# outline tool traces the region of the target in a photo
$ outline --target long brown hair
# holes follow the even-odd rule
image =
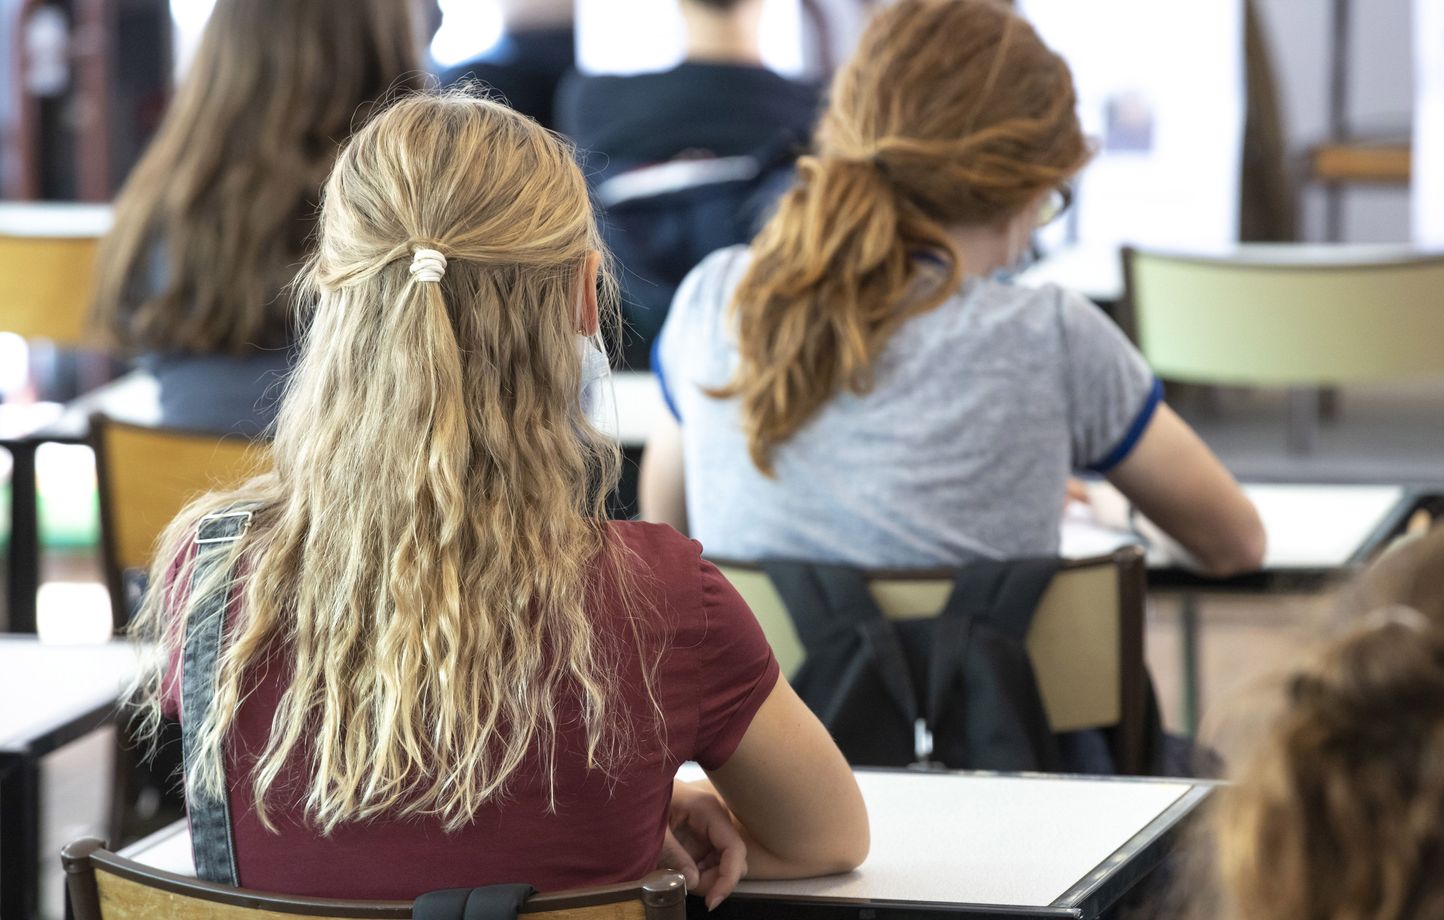
[[[1284,681],[1281,711],[1255,753],[1235,776],[1236,783],[1218,793],[1215,855],[1222,896],[1207,915],[1237,920],[1304,918],[1311,920],[1403,920],[1444,916],[1444,637],[1421,613],[1403,607],[1384,609],[1328,646]]]
[[[404,99],[359,132],[344,150],[325,189],[317,251],[302,288],[316,311],[277,422],[273,472],[195,503],[164,536],[152,584],[193,539],[196,517],[243,502],[259,506],[252,525],[233,552],[246,561],[240,620],[219,668],[217,691],[189,777],[198,794],[221,794],[221,746],[244,696],[246,671],[265,661],[284,661],[287,684],[253,775],[255,803],[261,817],[290,757],[305,749],[305,812],[322,829],[379,816],[430,815],[454,829],[503,792],[525,758],[539,751],[546,766],[554,764],[561,702],[574,701],[589,765],[609,772],[637,742],[634,715],[616,702],[619,651],[593,629],[585,608],[601,564],[612,564],[621,578],[621,551],[606,535],[605,498],[620,469],[618,447],[589,423],[580,402],[584,358],[578,349],[576,309],[588,259],[601,245],[584,178],[564,142],[503,105],[457,93]],[[173,611],[163,591],[152,591],[140,614],[136,634],[164,650],[175,648],[191,604]],[[418,280],[409,272],[417,249],[436,249],[448,262],[440,283]],[[141,688],[152,720],[159,711],[162,667],[151,667]]]
[[[839,388],[867,392],[875,360],[893,331],[910,317],[937,307],[956,289],[966,268],[947,228],[1005,222],[1078,170],[1089,154],[1074,111],[1075,95],[1069,69],[1008,6],[993,0],[900,0],[874,17],[856,52],[832,84],[830,103],[817,131],[815,154],[799,159],[799,178],[752,246],[753,260],[733,299],[741,360],[733,381],[713,396],[739,397],[752,460],[768,473],[772,449],[799,429]],[[943,261],[943,275],[919,273],[916,256],[927,253]]]
[[[304,243],[313,230],[319,191],[342,143],[389,89],[419,86],[418,50],[413,32],[411,0],[218,0],[194,60],[154,140],[117,198],[114,228],[101,247],[93,322],[112,345],[127,349],[239,353],[251,346],[273,347],[287,342],[292,311],[283,290],[304,260]]]

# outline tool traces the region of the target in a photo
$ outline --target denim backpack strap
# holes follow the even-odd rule
[[[230,558],[231,545],[243,535],[251,522],[252,510],[239,506],[203,518],[198,526],[192,586],[208,586],[210,590],[196,600],[186,620],[182,664],[182,748],[186,774],[189,778],[203,722],[213,703],[218,665],[223,645],[226,610],[236,575],[234,562],[223,579],[217,577]],[[224,791],[218,799],[202,795],[187,781],[185,795],[197,878],[210,882],[236,886],[238,877],[228,796]]]

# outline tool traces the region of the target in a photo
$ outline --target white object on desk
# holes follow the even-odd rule
[[[108,233],[113,222],[113,208],[108,204],[45,202],[0,202],[0,235],[47,237],[100,237]]]
[[[1242,488],[1259,512],[1268,539],[1263,570],[1277,572],[1341,569],[1347,566],[1369,539],[1396,512],[1409,495],[1403,487],[1386,485],[1286,484],[1245,483]],[[1062,524],[1060,555],[1071,559],[1104,554],[1128,543],[1138,542],[1137,534],[1101,525],[1085,511],[1074,507],[1065,516]],[[1099,503],[1113,502],[1118,492],[1105,482],[1088,487]],[[1175,568],[1176,561],[1151,550],[1148,561],[1151,568]]]
[[[31,738],[76,715],[115,702],[137,673],[138,661],[130,642],[118,641],[95,645],[47,645],[32,637],[0,636],[0,713],[0,752],[24,748]]]
[[[1101,303],[1118,302],[1124,295],[1124,283],[1120,251],[1116,246],[1079,244],[1065,247],[1044,256],[1017,277],[1018,283],[1032,287],[1053,284]]]
[[[858,871],[840,876],[787,881],[743,882],[738,892],[764,895],[1042,907],[1052,904],[1125,846],[1197,785],[1189,781],[1112,780],[1057,776],[923,773],[863,770],[856,774],[870,816],[872,845],[869,858]],[[124,850],[122,854],[141,863],[183,875],[194,874],[188,830],[182,821]]]

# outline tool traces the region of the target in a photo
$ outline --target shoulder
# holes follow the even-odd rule
[[[669,325],[685,328],[690,327],[712,341],[730,305],[734,293],[751,261],[751,252],[744,244],[715,251],[706,257],[687,274],[678,288],[668,319]]]
[[[750,264],[752,257],[750,249],[744,245],[736,245],[714,251],[697,264],[686,276],[678,290],[675,306],[690,313],[700,310],[715,312],[728,306],[732,295]]]
[[[634,610],[640,607],[659,616],[682,647],[691,646],[705,634],[708,624],[708,612],[715,600],[716,589],[711,577],[717,570],[703,558],[701,545],[667,525],[638,521],[613,521],[608,524],[611,538],[619,552],[615,558],[622,571],[621,596],[628,598],[621,606]]]
[[[617,520],[608,522],[609,537],[635,558],[638,568],[669,573],[699,567],[701,559],[701,545],[668,525],[635,520]]]

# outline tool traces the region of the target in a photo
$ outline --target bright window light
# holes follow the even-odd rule
[[[431,55],[437,65],[444,68],[454,66],[478,57],[495,46],[503,36],[504,22],[499,0],[439,0],[444,19],[430,46]]]
[[[176,82],[186,72],[199,44],[206,25],[217,0],[170,0],[170,6],[174,27],[174,48],[176,65],[174,75]]]
[[[678,0],[577,0],[578,56],[580,69],[589,73],[626,74],[666,70],[680,63],[684,55],[685,33]],[[803,72],[802,16],[798,0],[768,0],[763,12],[762,51],[764,62],[778,72],[795,76]]]

